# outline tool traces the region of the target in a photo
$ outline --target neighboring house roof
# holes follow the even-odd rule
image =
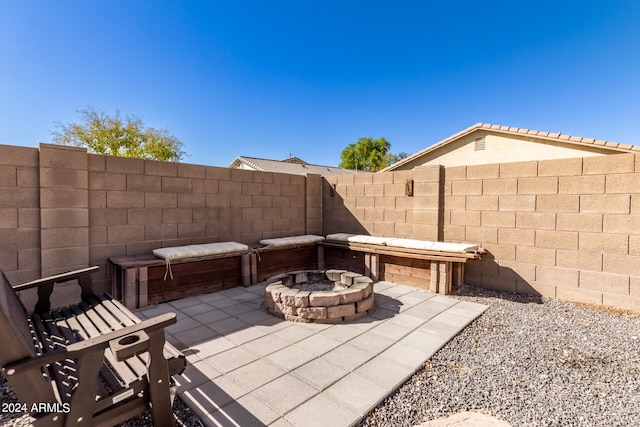
[[[325,176],[334,175],[349,175],[369,172],[367,172],[345,169],[337,167],[309,164],[296,157],[292,157],[284,160],[273,160],[257,158],[242,156],[238,156],[229,166],[229,168],[242,169],[247,169],[259,171],[270,172],[293,174],[317,174]]]
[[[628,144],[622,144],[615,142],[562,134],[563,133],[546,132],[521,128],[482,123],[478,123],[430,146],[407,157],[382,170],[382,172],[394,170],[404,165],[469,135],[474,132],[481,131],[488,131],[497,134],[501,134],[509,136],[520,136],[531,137],[552,142],[559,142],[565,144],[572,144],[577,146],[598,148],[611,151],[613,153],[617,152],[621,153],[628,152],[640,152],[640,146],[635,146]]]

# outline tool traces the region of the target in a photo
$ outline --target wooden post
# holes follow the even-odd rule
[[[318,255],[317,258],[317,264],[318,270],[324,270],[325,268],[324,248],[324,246],[320,245],[318,245],[317,250]]]
[[[136,300],[137,288],[136,284],[137,278],[137,268],[125,269],[124,274],[125,280],[123,284],[123,292],[122,298],[123,302],[127,308],[131,309],[135,309],[137,301]]]
[[[138,267],[138,308],[145,308],[148,304],[148,267]]]
[[[251,273],[252,262],[251,261],[251,253],[241,255],[241,268],[242,286],[247,287],[251,286],[252,282]]]
[[[370,278],[372,277],[371,262],[371,254],[365,251],[364,256],[364,274],[365,276]]]
[[[252,253],[250,254],[251,258],[251,263],[250,261],[251,269],[251,282],[252,284],[256,284],[258,283],[257,272],[257,262],[258,262],[256,253]]]
[[[375,281],[379,280],[379,255],[374,253],[371,254],[370,265],[370,271],[371,275],[370,278]]]

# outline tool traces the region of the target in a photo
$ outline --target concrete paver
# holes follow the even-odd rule
[[[260,308],[265,286],[257,285],[246,288],[236,288],[171,302],[140,311],[141,316],[148,317],[171,311],[176,312],[179,323],[167,331],[167,339],[182,349],[190,363],[182,376],[176,377],[179,395],[199,416],[206,426],[230,425],[253,426],[351,426],[421,367],[435,352],[486,309],[484,305],[457,300],[411,287],[385,282],[375,284],[377,311],[362,319],[341,324],[309,324],[288,322],[270,315]]]
[[[310,398],[317,394],[317,390],[294,376],[290,375],[284,375],[265,385],[251,393],[282,415],[286,414]]]

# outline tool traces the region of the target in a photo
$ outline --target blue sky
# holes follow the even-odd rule
[[[49,141],[56,122],[78,122],[78,111],[86,108],[139,116],[149,126],[166,129],[185,143],[186,162],[226,167],[237,155],[281,159],[293,155],[315,164],[338,165],[342,149],[362,136],[384,137],[392,143],[391,151],[413,153],[478,122],[515,126],[640,145],[640,2],[636,1],[426,1],[275,1],[0,0],[0,144],[35,146]]]

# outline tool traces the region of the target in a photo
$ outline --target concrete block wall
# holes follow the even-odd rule
[[[105,265],[109,257],[150,253],[154,248],[224,241],[234,241],[257,247],[261,239],[302,234],[306,234],[307,216],[310,224],[318,228],[320,214],[318,206],[313,212],[314,204],[307,201],[307,178],[303,176],[270,173],[97,155],[89,155],[90,245],[90,264]],[[104,276],[104,288],[108,286],[108,278]]]
[[[142,254],[158,247],[231,240],[257,246],[259,239],[292,235],[346,232],[444,241],[480,243],[489,253],[481,262],[469,263],[464,280],[473,285],[618,307],[640,311],[640,156],[632,154],[461,167],[425,167],[408,171],[329,177],[288,175],[87,154],[83,149],[43,144],[37,149],[0,145],[0,265],[13,282],[22,282],[64,270],[96,264],[103,266],[97,288],[109,291],[106,263],[109,256]],[[407,195],[407,182],[413,183],[413,195]]]
[[[40,243],[40,225],[39,154],[37,149],[4,145],[0,145],[0,265],[12,283],[20,283],[32,280],[40,276],[40,258],[41,254]]]
[[[480,243],[489,253],[482,261],[468,264],[465,277],[467,283],[489,288],[543,295],[564,300],[608,305],[640,312],[640,156],[632,154],[447,168],[444,173],[444,240]]]
[[[322,222],[324,234],[342,232],[435,240],[441,235],[440,219],[441,193],[441,166],[432,166],[406,171],[324,177],[322,195]],[[407,185],[412,185],[414,195],[407,195]]]
[[[102,269],[95,288],[102,291],[110,291],[107,263],[108,257],[149,253],[153,248],[222,241],[235,241],[258,247],[260,239],[312,233],[319,234],[321,230],[321,178],[316,175],[303,176],[260,172],[88,154],[85,149],[41,143],[39,149],[0,145],[0,265],[12,281],[16,283],[89,265],[100,265]],[[75,298],[75,293],[65,293],[66,297]],[[66,303],[62,300],[54,299],[55,304]]]

